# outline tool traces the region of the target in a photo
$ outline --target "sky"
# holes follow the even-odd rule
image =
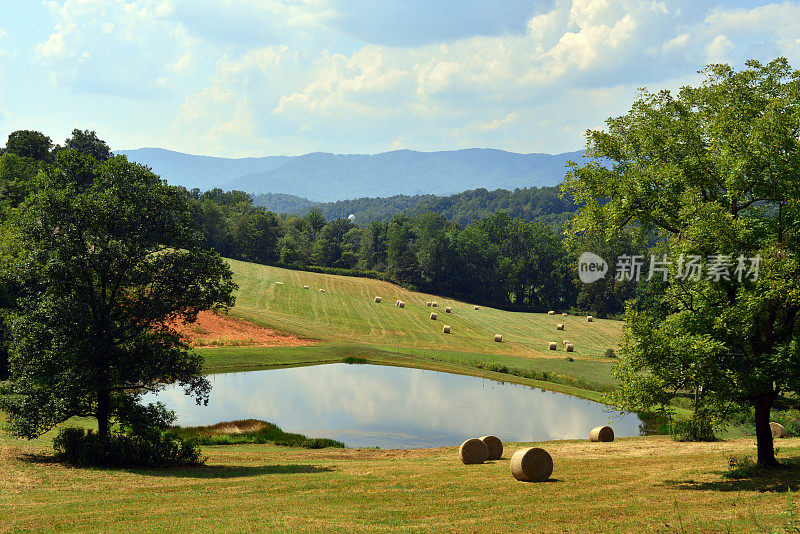
[[[478,147],[523,152],[561,153],[585,147],[585,130],[602,128],[606,118],[626,113],[640,88],[673,90],[702,81],[700,70],[710,63],[727,63],[739,69],[750,57],[765,62],[784,55],[794,67],[800,66],[800,2],[569,0],[444,1],[422,0],[0,0],[0,144],[16,129],[40,130],[60,144],[74,128],[95,130],[114,149],[157,147],[196,154],[232,157],[305,154],[309,152],[376,153],[399,149],[428,151]]]

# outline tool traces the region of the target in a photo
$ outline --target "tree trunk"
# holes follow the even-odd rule
[[[772,468],[779,465],[774,455],[773,439],[770,424],[770,413],[772,404],[777,395],[774,391],[760,395],[754,400],[755,411],[756,436],[757,446],[757,466],[764,468]]]
[[[105,390],[98,391],[97,402],[96,417],[98,421],[98,435],[102,441],[106,441],[108,437],[109,433],[110,403],[110,396],[109,392]]]

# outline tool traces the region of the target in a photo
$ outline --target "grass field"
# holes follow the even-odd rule
[[[607,348],[617,348],[621,332],[621,322],[597,319],[589,324],[584,317],[511,312],[483,307],[476,311],[471,304],[422,293],[411,292],[394,284],[368,279],[304,272],[229,260],[239,287],[236,305],[229,313],[257,324],[319,340],[321,344],[304,347],[254,347],[201,349],[206,358],[208,372],[224,372],[339,361],[348,356],[359,357],[371,362],[419,367],[488,377],[479,367],[483,363],[527,371],[535,370],[553,375],[546,380],[534,381],[505,376],[510,381],[550,387],[553,382],[571,388],[570,393],[593,399],[600,398],[595,390],[609,386],[614,362],[602,357]],[[562,339],[568,339],[576,346],[569,362],[561,344]],[[546,345],[551,341],[559,342],[559,351],[550,351]],[[494,342],[494,333],[503,334],[503,343]],[[398,298],[406,303],[402,310],[393,304]],[[451,334],[441,333],[444,324],[452,326]],[[437,308],[426,307],[426,301],[437,301]],[[565,331],[555,330],[558,323],[565,323]],[[438,320],[430,320],[430,312],[438,313]],[[382,303],[374,303],[374,296],[382,296]],[[447,306],[452,307],[452,314],[444,313]]]
[[[49,460],[46,437],[30,444],[11,439],[0,432],[0,532],[273,532],[429,532],[452,531],[485,532],[785,532],[789,499],[786,488],[798,489],[800,466],[795,465],[766,477],[738,480],[723,478],[730,455],[754,454],[752,438],[713,443],[675,443],[665,437],[628,438],[601,444],[578,441],[540,443],[552,454],[555,466],[550,483],[519,483],[510,476],[508,458],[522,444],[507,444],[503,459],[474,467],[460,464],[456,448],[397,450],[309,450],[260,445],[204,447],[209,465],[196,468],[121,471],[64,467]],[[781,457],[800,454],[800,438],[781,440]]]

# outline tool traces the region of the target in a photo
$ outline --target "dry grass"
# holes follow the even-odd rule
[[[757,479],[730,480],[723,477],[729,455],[754,454],[753,439],[711,443],[677,443],[662,437],[619,439],[602,447],[586,442],[550,442],[546,444],[507,444],[504,459],[466,468],[460,461],[457,447],[411,450],[306,450],[250,445],[205,448],[209,462],[205,468],[129,471],[75,469],[48,462],[40,446],[0,438],[0,532],[35,531],[106,532],[182,532],[193,531],[248,532],[280,531],[389,532],[401,531],[510,532],[774,532],[784,524],[788,485],[795,491],[800,484],[800,465]],[[542,445],[554,458],[552,481],[536,485],[512,479],[508,460],[515,451],[529,445]],[[782,440],[781,456],[800,455],[800,437]]]

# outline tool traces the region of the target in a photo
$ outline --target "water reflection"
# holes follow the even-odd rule
[[[592,427],[609,422],[610,414],[604,405],[558,393],[473,377],[415,369],[368,365],[331,364],[308,367],[213,375],[209,376],[213,386],[209,406],[198,406],[178,388],[171,387],[156,396],[177,413],[179,424],[184,426],[205,425],[227,420],[254,418],[273,422],[288,432],[299,432],[312,437],[328,437],[342,441],[352,447],[377,446],[385,448],[432,447],[460,444],[466,438],[493,433],[504,441],[534,441],[556,439],[586,438]],[[632,413],[620,418],[616,415],[613,425],[617,437],[639,435],[640,420]],[[145,396],[145,402],[153,402],[154,396]]]

